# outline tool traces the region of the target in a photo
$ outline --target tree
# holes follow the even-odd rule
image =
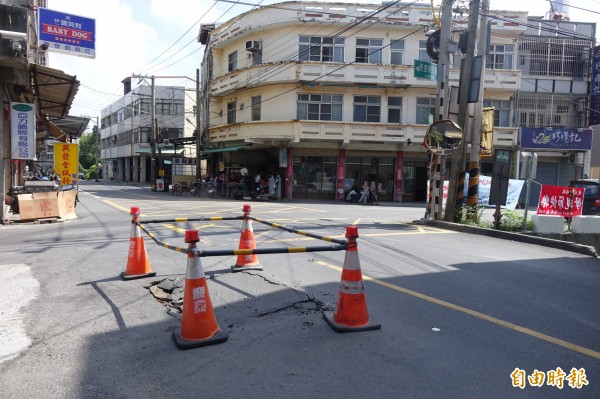
[[[96,128],[94,126],[94,131],[90,133],[83,134],[79,142],[79,161],[82,167],[86,169],[86,170],[95,165],[96,160],[97,140],[98,133]]]

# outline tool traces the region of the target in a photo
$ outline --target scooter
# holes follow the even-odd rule
[[[195,181],[190,185],[190,194],[195,197],[199,197],[201,196],[201,192],[200,183],[201,182]]]

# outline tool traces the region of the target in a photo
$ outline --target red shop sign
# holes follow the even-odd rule
[[[584,192],[584,188],[577,188],[558,186],[542,185],[538,204],[537,213],[544,215],[557,215],[567,217],[581,215],[582,211]]]

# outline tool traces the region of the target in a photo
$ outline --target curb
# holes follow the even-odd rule
[[[577,253],[589,256],[597,257],[598,255],[595,247],[571,242],[536,236],[520,233],[502,231],[454,223],[442,221],[426,219],[421,219],[413,222],[413,224],[424,225],[437,228],[456,231],[471,234],[477,234],[491,237],[550,247],[563,250]]]

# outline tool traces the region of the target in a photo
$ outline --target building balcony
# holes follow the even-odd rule
[[[329,143],[335,143],[341,146],[353,143],[399,145],[405,145],[409,143],[418,144],[422,142],[427,130],[427,125],[374,124],[370,123],[318,121],[265,121],[261,122],[251,122],[209,127],[210,143],[224,143],[238,141],[253,142],[277,146],[286,146],[305,141],[317,141],[322,144]],[[517,145],[518,135],[518,127],[495,127],[493,140],[494,146],[505,147],[512,147]]]
[[[405,65],[350,64],[303,62],[292,61],[274,68],[272,62],[242,69],[214,78],[211,83],[211,96],[218,97],[226,96],[245,89],[263,85],[267,85],[291,83],[317,86],[371,88],[406,88],[410,87],[425,88],[436,88],[437,81],[414,77],[414,67]],[[521,83],[520,70],[486,70],[484,83],[487,90],[494,90],[513,91],[518,90]],[[458,84],[460,71],[454,68],[450,74],[450,83]]]

